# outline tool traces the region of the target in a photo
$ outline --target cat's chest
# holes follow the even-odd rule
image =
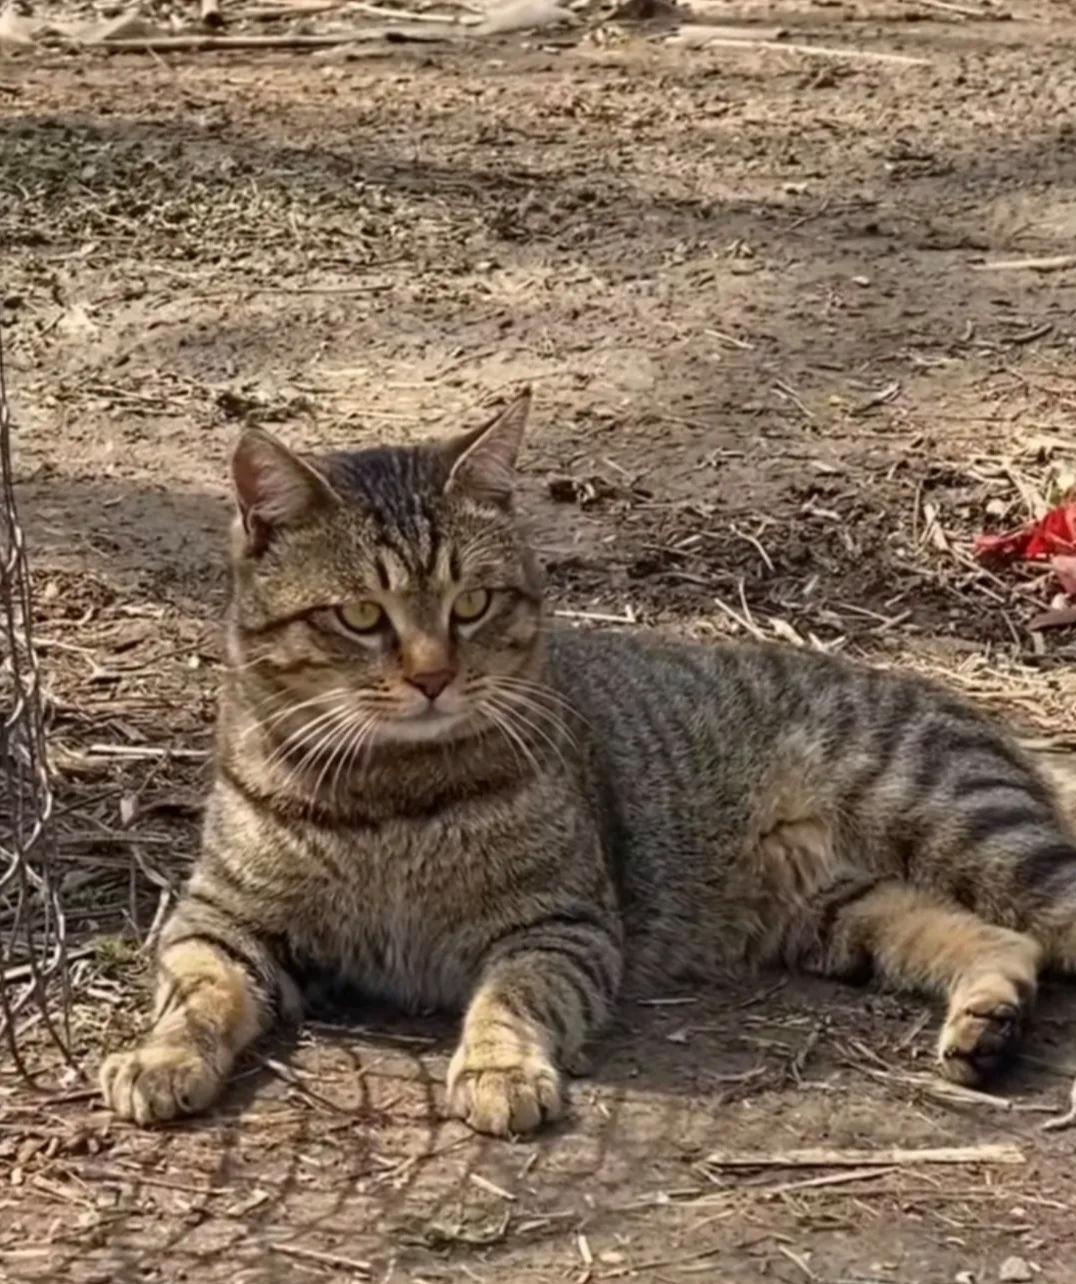
[[[343,831],[316,839],[303,854],[307,873],[287,932],[295,955],[367,993],[412,1008],[462,1006],[474,983],[477,953],[469,948],[469,915],[480,915],[484,898],[482,870],[462,857],[451,836],[432,826],[399,823],[382,826],[375,833]]]

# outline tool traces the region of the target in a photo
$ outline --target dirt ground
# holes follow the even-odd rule
[[[589,10],[569,34],[371,46],[355,61],[297,51],[115,55],[44,50],[0,62],[0,292],[50,710],[74,981],[73,1047],[86,1066],[131,1035],[140,1019],[143,941],[194,850],[218,667],[227,448],[241,422],[263,422],[298,446],[401,440],[450,431],[525,379],[536,389],[535,431],[525,459],[525,495],[565,625],[646,626],[707,636],[755,633],[921,668],[958,684],[1052,749],[1076,750],[1076,630],[1031,628],[1054,592],[1045,574],[976,565],[971,537],[1021,521],[1061,493],[1076,469],[1076,269],[994,268],[999,261],[1071,254],[1076,242],[1076,15],[1068,1],[861,0],[700,7],[698,20],[785,28],[793,42],[904,55],[911,63],[666,41],[668,21],[611,24]],[[1072,1132],[1040,1129],[1065,1104],[1076,1067],[1076,995],[1051,988],[1022,1061],[992,1097],[945,1092],[929,1073],[934,1016],[915,1000],[765,975],[623,1011],[562,1127],[516,1146],[476,1138],[438,1114],[451,1027],[367,1012],[309,1027],[294,1045],[258,1051],[215,1116],[146,1134],[111,1121],[76,1077],[44,1099],[0,1067],[0,1278],[23,1281],[480,1281],[713,1281],[845,1284],[1076,1280]],[[975,1163],[899,1162],[885,1148],[990,1145]],[[797,1167],[784,1152],[809,1146],[872,1153]],[[713,1162],[715,1152],[751,1152],[747,1167]]]

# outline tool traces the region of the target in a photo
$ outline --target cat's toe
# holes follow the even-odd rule
[[[139,1048],[109,1056],[102,1065],[100,1075],[101,1091],[107,1105],[120,1117],[144,1126],[165,1122],[181,1115],[196,1113],[210,1104],[220,1090],[220,1076],[198,1051],[178,1044],[148,1043]]]

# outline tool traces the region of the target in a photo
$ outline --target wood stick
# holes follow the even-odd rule
[[[428,13],[390,8],[362,0],[348,0],[347,8],[378,17],[394,20],[439,23],[443,25],[476,25],[483,21],[482,17],[473,14],[461,15]]]
[[[90,755],[136,760],[146,760],[162,758],[184,759],[200,761],[210,757],[210,750],[202,750],[148,746],[104,744],[91,744],[86,751]]]
[[[701,48],[720,47],[736,49],[754,48],[824,57],[847,58],[853,60],[874,61],[904,65],[928,66],[932,64],[930,60],[901,54],[844,48],[811,45],[778,41],[715,37],[707,40]]]
[[[1062,1114],[1045,1122],[1041,1125],[1042,1131],[1052,1131],[1066,1129],[1076,1124],[1076,1082],[1074,1082],[1071,1090],[1069,1108]]]
[[[34,965],[28,963],[15,965],[5,970],[0,972],[0,984],[21,980],[32,976],[34,971]],[[92,955],[96,952],[96,945],[91,944],[71,949],[67,949],[65,958],[69,962]],[[37,971],[42,971],[41,965],[38,965]]]
[[[1054,609],[1037,615],[1029,621],[1028,627],[1032,632],[1057,627],[1067,627],[1076,625],[1076,606]]]
[[[629,610],[623,615],[614,615],[610,613],[563,609],[559,609],[552,612],[556,617],[616,624],[632,624],[637,623],[633,612]]]
[[[330,34],[250,35],[223,36],[209,35],[184,35],[116,40],[95,46],[105,52],[154,52],[320,48],[382,40],[401,42],[433,42],[449,39],[449,33],[437,34],[390,28],[377,28]]]
[[[242,19],[252,21],[265,21],[269,22],[313,15],[336,10],[342,7],[344,0],[307,0],[302,4],[260,6],[242,10],[237,16]]]
[[[760,1186],[752,1188],[752,1194],[765,1198],[772,1198],[789,1192],[840,1185],[887,1176],[898,1170],[895,1166],[859,1168],[840,1173],[822,1175],[806,1179],[787,1182],[772,1186]]]
[[[961,16],[980,19],[985,19],[993,17],[989,12],[980,8],[976,8],[948,2],[950,0],[901,0],[902,3],[916,5],[946,13],[951,13]]]
[[[341,1256],[334,1253],[323,1252],[295,1245],[270,1243],[266,1246],[272,1251],[298,1259],[341,1268],[366,1275],[373,1271],[370,1263]]]
[[[1076,265],[1076,253],[1053,256],[1005,260],[972,265],[975,271],[998,271],[1017,270],[1054,271]]]
[[[190,297],[190,301],[197,301],[248,294],[313,295],[348,295],[364,293],[375,293],[393,289],[395,283],[387,281],[371,281],[351,284],[338,284],[319,286],[280,286],[238,285],[230,288],[206,292]]]
[[[788,1151],[756,1152],[715,1151],[702,1161],[703,1166],[720,1168],[757,1167],[867,1167],[927,1164],[1023,1164],[1026,1157],[1017,1146],[1005,1143],[990,1143],[977,1146],[925,1148],[919,1149],[885,1148],[872,1151],[847,1149],[808,1148]]]
[[[478,1174],[473,1172],[468,1175],[471,1183],[487,1193],[492,1194],[508,1202],[516,1202],[517,1196]]]
[[[965,1087],[929,1073],[919,1074],[900,1071],[887,1071],[850,1059],[847,1064],[876,1081],[888,1084],[896,1084],[927,1095],[946,1104],[955,1105],[979,1105],[1011,1113],[1019,1111],[1049,1111],[1051,1107],[1021,1102],[1008,1098]]]

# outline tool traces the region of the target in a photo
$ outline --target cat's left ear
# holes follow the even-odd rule
[[[514,488],[516,462],[523,440],[531,403],[531,388],[527,386],[491,420],[477,429],[452,440],[442,448],[451,464],[445,491],[459,490],[504,506],[510,502]]]

